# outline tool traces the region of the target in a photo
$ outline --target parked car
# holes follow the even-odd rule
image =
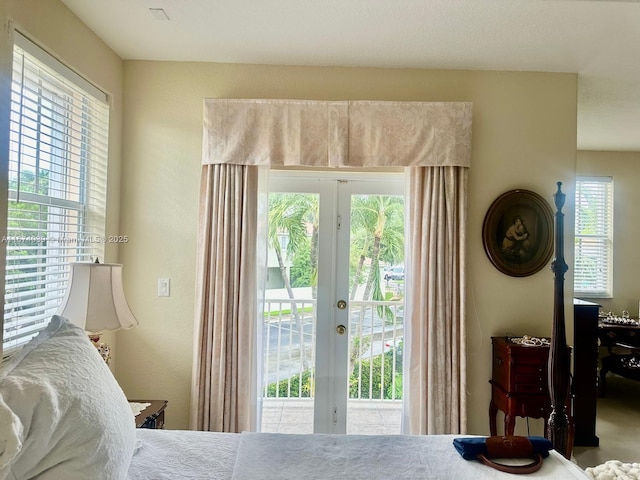
[[[389,280],[404,280],[404,267],[402,266],[395,266],[385,271],[384,275],[384,279],[388,281]]]

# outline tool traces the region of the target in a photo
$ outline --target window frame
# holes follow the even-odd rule
[[[5,248],[4,265],[5,297],[0,352],[3,356],[13,353],[48,325],[50,318],[57,311],[67,287],[71,262],[91,261],[104,255],[109,121],[109,96],[15,30],[10,93],[8,147],[7,222],[2,240]]]
[[[578,297],[593,298],[613,298],[614,220],[614,189],[613,176],[576,176],[575,203],[575,241],[574,264],[574,295]]]

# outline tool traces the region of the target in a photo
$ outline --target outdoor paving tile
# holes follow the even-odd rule
[[[348,425],[346,430],[350,433],[369,434],[399,434],[402,416],[401,411],[403,404],[399,401],[356,401],[349,401]],[[309,399],[275,399],[269,398],[263,400],[263,418],[262,431],[269,432],[292,433],[312,433],[313,409],[313,401]],[[279,417],[275,422],[271,419]]]
[[[262,416],[262,420],[263,424],[276,424],[281,421],[282,413],[282,409],[263,409]]]
[[[366,411],[358,410],[349,410],[347,416],[348,422],[355,424],[381,424],[382,422],[381,416],[377,410],[370,410]]]
[[[284,409],[282,413],[281,420],[281,424],[313,423],[313,414],[312,410],[307,410],[305,411],[301,410],[297,410],[293,411]]]
[[[381,412],[380,416],[382,424],[386,426],[399,425],[401,424],[402,416],[401,412]]]
[[[279,421],[278,423],[267,423],[263,422],[262,425],[262,432],[271,433],[278,433],[279,431],[280,425]]]

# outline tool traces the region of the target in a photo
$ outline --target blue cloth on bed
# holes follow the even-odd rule
[[[478,454],[487,454],[486,441],[486,437],[466,437],[464,438],[454,438],[453,444],[456,449],[462,456],[465,460],[475,460]],[[537,436],[529,436],[528,438],[532,445],[533,453],[539,453],[545,458],[549,455],[549,451],[553,448],[551,441],[543,437]]]

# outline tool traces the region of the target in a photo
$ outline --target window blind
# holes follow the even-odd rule
[[[5,353],[25,343],[47,325],[51,316],[55,313],[64,295],[68,280],[70,262],[87,261],[104,255],[109,110],[106,95],[21,35],[15,32],[11,97],[8,222],[6,237],[6,265],[3,348]]]
[[[613,181],[611,177],[578,177],[576,184],[576,214],[575,239],[574,291],[576,295],[591,297],[611,297],[613,293],[612,271],[613,245]]]

